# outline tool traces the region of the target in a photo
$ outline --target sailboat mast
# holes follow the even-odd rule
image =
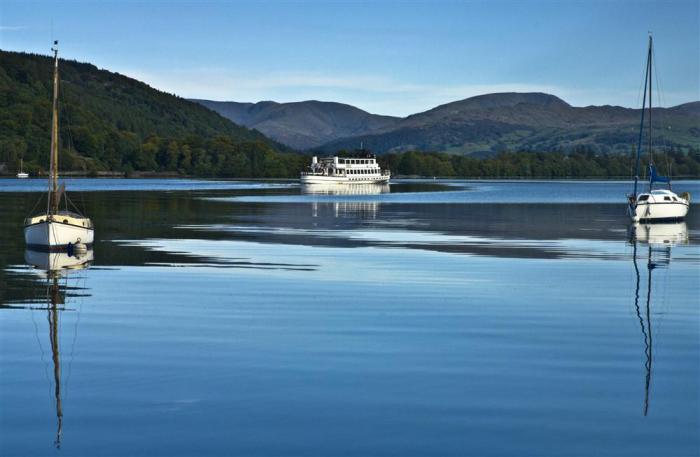
[[[53,90],[52,124],[51,137],[50,171],[49,178],[49,203],[48,214],[56,214],[58,210],[58,134],[58,84],[59,80],[58,71],[58,41],[54,41],[54,46],[52,50],[54,53]]]
[[[653,173],[651,173],[651,166],[653,166],[652,135],[652,72],[653,65],[652,60],[653,53],[652,49],[653,45],[653,40],[651,35],[649,36],[648,65],[648,73],[649,89],[648,93],[649,99],[648,132],[649,164],[650,168],[649,179],[649,191],[651,192],[653,184]]]
[[[637,195],[638,182],[640,173],[640,163],[643,134],[644,120],[647,96],[647,89],[649,85],[649,78],[651,59],[650,61],[651,51],[651,35],[649,41],[648,53],[645,74],[644,90],[642,100],[643,103],[641,111],[641,117],[639,133],[638,145],[636,153],[635,170],[634,190],[633,195],[635,199]]]

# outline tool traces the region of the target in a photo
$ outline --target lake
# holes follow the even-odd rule
[[[71,200],[96,223],[95,249],[77,256],[49,256],[25,251],[21,224],[45,190],[45,181],[0,179],[0,456],[64,455],[429,456],[700,456],[700,207],[693,205],[686,223],[632,226],[624,212],[628,182],[398,180],[388,186],[302,189],[294,182],[94,179],[66,180]],[[674,189],[700,197],[699,181],[674,182]]]

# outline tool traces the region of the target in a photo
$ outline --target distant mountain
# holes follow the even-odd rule
[[[371,114],[352,106],[333,102],[308,101],[289,103],[279,103],[268,101],[253,103],[224,102],[205,100],[193,100],[207,107],[238,124],[255,129],[275,140],[294,148],[302,150],[314,148],[339,138],[350,137],[389,128],[396,124],[401,118]]]
[[[202,106],[171,94],[158,91],[143,83],[119,74],[100,69],[91,64],[60,60],[60,115],[61,169],[130,171],[134,170],[210,174],[218,174],[226,161],[231,161],[236,153],[245,149],[246,154],[263,154],[287,149],[254,130],[240,126]],[[23,157],[25,169],[33,173],[47,168],[51,126],[52,57],[0,50],[0,162],[12,171]]]
[[[489,155],[503,150],[572,151],[582,147],[605,153],[628,149],[637,142],[640,114],[640,110],[611,106],[573,107],[556,96],[540,93],[499,93],[478,96],[439,106],[428,111],[408,116],[387,128],[353,137],[339,139],[328,143],[320,149],[328,151],[352,148],[361,140],[367,148],[380,153],[417,150]],[[654,141],[659,145],[684,148],[700,147],[700,102],[693,102],[671,108],[657,108],[653,109],[654,127]]]
[[[427,111],[402,118],[374,115],[348,105],[314,101],[282,104],[273,102],[248,103],[197,101],[237,123],[259,130],[277,141],[299,149],[313,148],[328,153],[343,149],[354,150],[363,142],[364,147],[378,153],[397,152],[412,150],[437,151],[464,154],[491,155],[503,150],[572,151],[582,148],[600,152],[628,151],[637,141],[640,111],[616,106],[573,107],[556,96],[542,93],[498,93],[477,96],[439,106]],[[655,108],[653,113],[655,130],[654,141],[660,145],[683,148],[700,148],[700,102],[693,102],[671,108]]]

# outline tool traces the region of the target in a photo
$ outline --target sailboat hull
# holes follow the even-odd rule
[[[49,221],[44,220],[30,225],[26,225],[24,229],[25,242],[27,246],[32,249],[52,251],[66,249],[69,245],[84,244],[90,247],[94,241],[94,231],[90,223],[88,227],[54,220]]]
[[[688,213],[689,205],[688,201],[669,191],[654,191],[650,194],[643,194],[638,197],[636,205],[629,208],[630,217],[635,222],[665,222],[680,221],[684,219]]]

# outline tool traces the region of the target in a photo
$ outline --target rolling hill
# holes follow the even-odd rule
[[[350,137],[392,127],[400,118],[370,114],[353,106],[332,102],[309,101],[289,103],[279,103],[268,101],[253,103],[222,102],[206,100],[193,100],[211,109],[238,124],[258,130],[271,138],[296,149],[304,150],[318,147],[328,142],[345,137]]]
[[[341,150],[354,150],[362,142],[367,149],[380,153],[420,150],[489,156],[505,150],[574,151],[582,148],[602,153],[630,150],[637,140],[640,110],[611,106],[574,107],[555,96],[542,93],[497,93],[477,96],[439,106],[427,111],[401,118],[372,115],[347,105],[320,102],[239,104],[231,102],[200,102],[234,121],[260,130],[278,141],[301,149],[312,148],[329,153]],[[686,150],[700,147],[700,101],[669,108],[654,108],[655,129],[654,136],[657,144]]]
[[[629,150],[637,141],[640,110],[611,106],[573,107],[555,96],[541,93],[501,93],[478,96],[440,106],[430,110],[404,118],[390,129],[372,132],[361,136],[367,147],[380,153],[405,151],[414,149],[485,155],[497,153],[503,150],[572,151],[582,147],[603,153]],[[700,144],[700,101],[671,108],[654,108],[653,113],[655,130],[653,139],[658,145],[681,148],[697,148]],[[325,151],[352,147],[360,138],[343,138],[322,146]]]

